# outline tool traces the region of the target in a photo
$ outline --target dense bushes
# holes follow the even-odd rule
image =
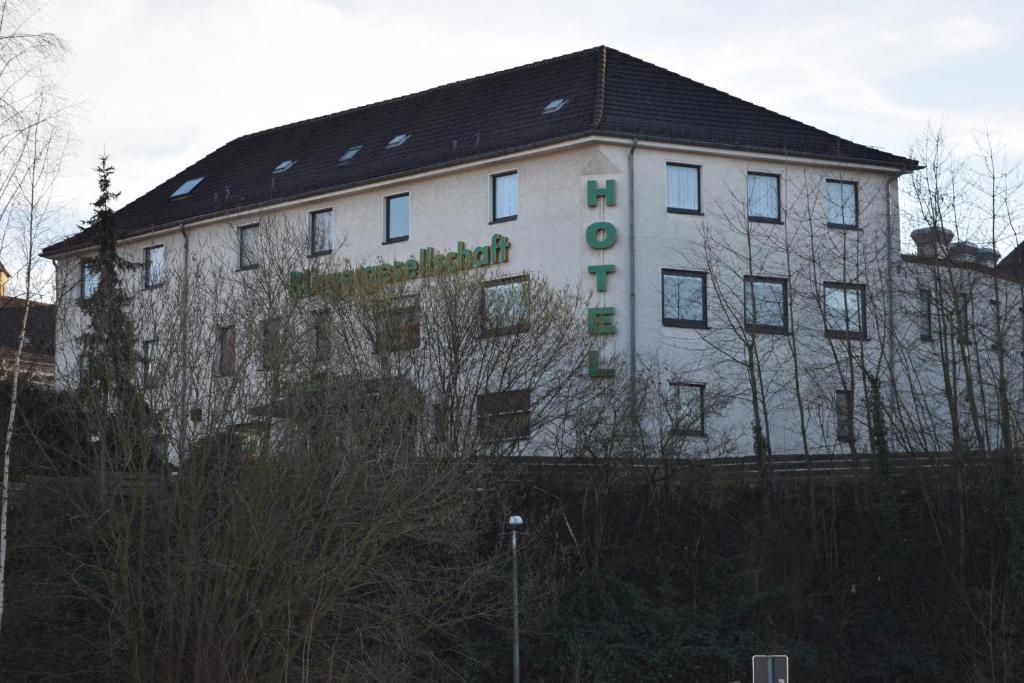
[[[656,483],[622,476],[616,484],[535,482],[524,474],[510,493],[531,526],[521,545],[523,680],[538,681],[748,681],[751,654],[788,653],[794,679],[820,681],[1014,681],[1024,675],[1024,498],[1018,477],[982,464],[959,469],[920,469],[894,477],[876,469],[839,482],[817,482],[816,517],[811,519],[806,482],[797,478],[757,486],[716,481],[698,466],[682,468]],[[319,638],[314,644],[315,656],[334,660],[330,669],[313,664],[309,670],[345,679],[380,671],[401,679],[507,680],[510,674],[506,583],[499,564],[493,577],[474,573],[490,565],[475,560],[493,554],[500,509],[487,514],[485,503],[476,519],[444,529],[445,543],[410,543],[400,535],[376,553],[366,575],[416,583],[404,587],[358,584],[337,594],[349,603],[327,623],[341,638],[335,646]],[[12,523],[11,618],[3,633],[2,664],[12,677],[92,671],[125,676],[100,657],[96,643],[114,633],[103,606],[108,585],[88,583],[87,565],[102,560],[82,537],[87,521],[63,514],[44,491],[20,508]],[[405,653],[390,664],[365,662],[346,637],[380,625],[383,615],[365,612],[376,604],[405,626],[391,625]],[[439,607],[445,601],[453,627],[419,629]],[[156,630],[167,614],[144,613],[141,622]],[[199,628],[202,615],[182,616],[182,628]],[[210,680],[210,672],[190,671],[190,680]],[[313,573],[296,571],[307,585],[315,585]],[[261,625],[242,621],[235,625],[259,631]],[[253,590],[276,583],[253,579]],[[280,573],[285,562],[274,562],[266,569]],[[443,511],[434,511],[430,521],[445,520]],[[219,505],[244,503],[230,496]],[[202,590],[191,593],[199,608]]]

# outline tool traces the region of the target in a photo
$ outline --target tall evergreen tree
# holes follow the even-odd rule
[[[88,319],[86,330],[80,337],[83,364],[81,388],[84,406],[97,435],[102,466],[137,467],[145,464],[151,438],[152,420],[137,379],[136,340],[134,328],[128,310],[130,298],[124,287],[122,274],[136,269],[138,265],[123,258],[117,251],[117,223],[111,204],[120,194],[111,191],[111,177],[115,171],[104,154],[97,169],[100,194],[93,204],[94,214],[80,229],[89,232],[98,247],[97,254],[87,262],[86,268],[96,283],[91,295],[82,299],[81,306]]]

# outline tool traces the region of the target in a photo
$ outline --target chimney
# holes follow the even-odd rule
[[[951,242],[953,235],[952,231],[947,229],[931,228],[921,228],[911,232],[911,237],[917,247],[917,255],[922,257],[931,258],[939,258],[943,256],[947,245]]]
[[[950,245],[948,252],[951,260],[968,263],[974,263],[978,262],[979,250],[977,246],[973,243],[968,241],[963,241]]]
[[[1000,252],[990,247],[979,247],[977,252],[976,257],[978,263],[987,267],[994,268],[1000,259]]]

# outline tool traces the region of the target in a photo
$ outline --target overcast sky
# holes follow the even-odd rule
[[[96,193],[93,169],[101,152],[110,154],[124,204],[239,135],[598,45],[605,44],[789,116],[856,141],[901,154],[929,122],[943,122],[966,147],[972,134],[987,125],[1001,136],[1011,154],[1024,158],[1024,2],[881,2],[803,3],[789,2],[535,2],[468,2],[287,0],[279,2],[244,2],[240,0],[51,0],[37,23],[64,36],[71,50],[64,69],[63,85],[79,106],[75,119],[76,140],[58,191],[66,207],[65,233],[87,215]]]

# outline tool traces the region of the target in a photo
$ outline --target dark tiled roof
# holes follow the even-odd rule
[[[1011,252],[1000,261],[996,267],[999,271],[1007,274],[1013,278],[1018,279],[1024,277],[1024,243],[1017,245]]]
[[[129,235],[246,207],[253,207],[594,134],[599,134],[878,165],[904,171],[917,166],[914,161],[842,139],[612,49],[599,47],[381,102],[240,137],[232,141],[116,212],[121,229]],[[43,250],[47,257],[90,242],[87,230]],[[171,194],[187,180],[202,176],[203,180],[187,197],[171,200]],[[356,144],[364,147],[349,164],[338,165],[339,156]],[[560,111],[542,116],[545,105],[562,97],[569,101]],[[388,141],[402,132],[411,135],[407,142],[393,149],[385,149]],[[295,159],[294,167],[280,175],[271,173],[280,162]]]
[[[29,314],[26,331],[27,338],[24,351],[28,353],[52,355],[54,351],[55,335],[55,307],[51,304],[36,302],[30,302]],[[22,298],[4,296],[0,298],[0,349],[16,350],[24,311],[25,302]]]

